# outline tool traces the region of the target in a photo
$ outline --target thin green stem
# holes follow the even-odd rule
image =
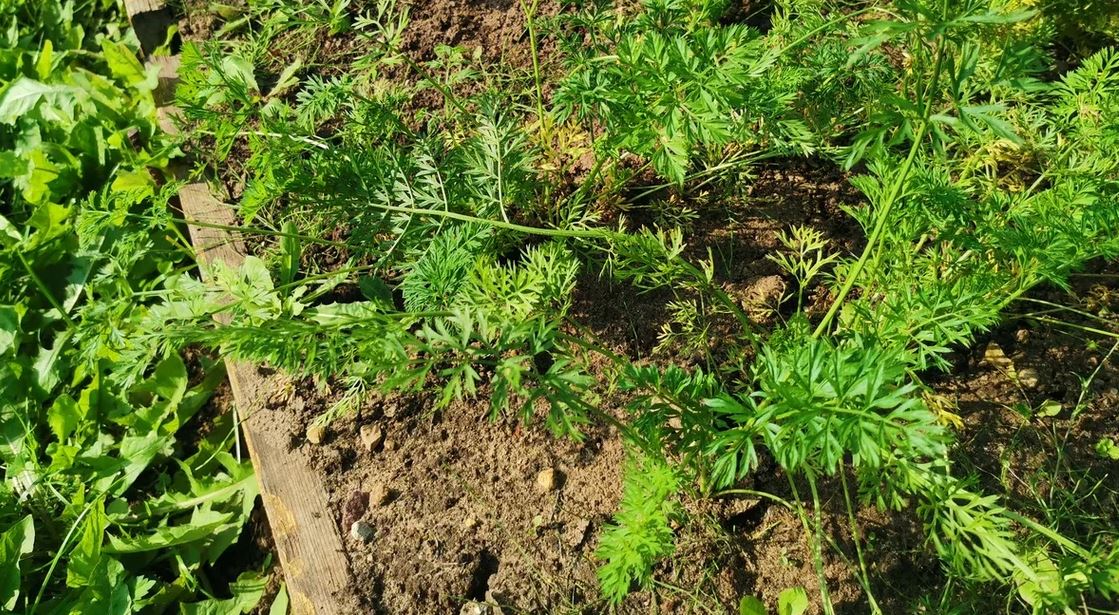
[[[923,116],[913,139],[908,155],[882,204],[867,244],[853,268],[847,276],[835,300],[813,333],[813,337],[818,337],[826,331],[852,289],[867,263],[873,255],[872,271],[878,269],[880,254],[875,249],[889,221],[891,211],[900,198],[904,186],[907,181],[918,152],[928,131],[935,91],[939,86],[939,80],[944,61],[944,44],[938,46],[932,82],[926,92],[927,98],[923,99]]]
[[[36,287],[37,287],[51,306],[58,312],[60,317],[68,327],[72,328],[76,325],[62,305],[48,288],[40,276],[34,270],[25,258],[22,252],[15,250],[16,256]]]
[[[916,134],[908,155],[895,180],[882,203],[874,226],[863,251],[846,278],[830,308],[813,333],[813,337],[818,337],[827,331],[875,250],[886,227],[892,210],[899,198],[927,129],[927,122],[924,122]]]
[[[861,581],[873,614],[881,615],[882,611],[877,603],[872,590],[867,566],[864,557],[861,545],[862,539],[847,481],[845,469],[840,467],[839,475],[841,482],[848,519],[859,566]]]
[[[529,35],[535,87],[537,113],[541,128],[544,132],[544,141],[550,141],[550,131],[546,128],[545,119],[545,112],[543,106],[542,80],[540,66],[537,36],[535,25],[535,18],[539,5],[539,0],[533,0],[531,7],[526,4],[525,0],[521,0],[520,4],[526,20],[526,25]]]
[[[821,595],[821,600],[825,615],[834,615],[834,607],[831,602],[823,564],[822,547],[822,531],[819,521],[819,500],[814,479],[808,478],[812,493],[817,517],[816,522],[810,522],[794,479],[791,474],[785,473],[793,495],[797,514],[807,535],[811,536],[810,548],[812,552],[815,570]]]

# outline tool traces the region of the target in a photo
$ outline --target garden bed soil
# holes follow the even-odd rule
[[[436,413],[433,400],[425,396],[370,398],[308,440],[314,421],[340,400],[330,384],[299,381],[275,393],[273,403],[295,415],[284,436],[301,459],[321,473],[352,569],[354,612],[404,614],[455,613],[473,601],[488,601],[511,613],[604,613],[610,610],[598,593],[594,550],[620,499],[625,454],[619,436],[609,427],[589,427],[580,441],[554,437],[541,426],[489,418],[485,390],[476,403],[456,403]],[[961,445],[956,452],[961,469],[972,468],[996,490],[1005,471],[1028,477],[1053,462],[1053,433],[1060,434],[1069,465],[1098,477],[1115,476],[1119,468],[1091,452],[1096,440],[1114,434],[1115,409],[1119,406],[1119,371],[1108,361],[1088,386],[1083,413],[1073,422],[1069,409],[1081,395],[1081,380],[1102,364],[1108,347],[1090,348],[1084,338],[1047,326],[1010,322],[959,355],[953,374],[931,377],[937,393],[959,403]],[[819,613],[819,592],[806,534],[797,515],[767,500],[731,495],[713,499],[684,498],[688,521],[678,529],[676,554],[657,567],[657,590],[634,592],[617,611],[624,613],[733,613],[741,596],[755,595],[772,607],[786,587],[804,587]],[[788,284],[766,255],[778,247],[777,232],[797,223],[819,228],[838,250],[860,250],[864,233],[840,208],[860,202],[860,195],[831,164],[787,160],[757,169],[741,195],[730,204],[695,202],[700,215],[691,228],[689,256],[715,258],[719,283],[761,322],[778,323],[783,315],[776,307]],[[429,60],[437,44],[479,47],[485,58],[526,68],[531,62],[520,4],[514,0],[438,0],[414,5],[403,48],[417,61]],[[859,511],[859,521],[873,552],[870,565],[876,598],[886,613],[913,612],[918,596],[940,592],[945,577],[911,514],[884,514],[869,508]],[[653,354],[657,334],[665,318],[666,293],[639,293],[586,272],[579,284],[572,317],[590,328],[606,347],[639,360],[689,362],[690,358]],[[833,602],[844,615],[869,612],[852,563],[855,558],[841,492],[828,485],[819,514],[836,547],[825,552],[825,570]],[[1075,297],[1055,297],[1059,303],[1096,295],[1117,311],[1114,278],[1082,278]],[[745,487],[791,498],[789,485],[771,463],[765,463]],[[1019,371],[1030,368],[1037,381],[1027,388],[984,357],[990,341],[1000,346]],[[1063,403],[1063,415],[1027,420],[1011,408],[1023,402],[1033,407],[1047,398]],[[187,38],[205,37],[216,25],[189,11],[181,29]],[[603,390],[602,409],[621,417],[625,396]],[[1116,494],[1105,491],[1097,503],[1105,519],[1115,520]],[[540,7],[545,16],[560,10],[549,0]]]

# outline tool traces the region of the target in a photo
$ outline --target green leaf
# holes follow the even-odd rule
[[[294,74],[303,67],[303,63],[301,58],[297,58],[283,70],[277,80],[275,85],[267,95],[272,98],[282,95],[292,88],[299,84],[299,80]]]
[[[1095,452],[1102,458],[1114,461],[1119,461],[1119,444],[1118,446],[1112,438],[1101,438],[1095,445]]]
[[[43,393],[48,394],[60,383],[64,371],[61,355],[67,344],[68,335],[64,333],[54,341],[54,345],[51,349],[41,348],[35,358],[33,368],[36,383]]]
[[[67,567],[67,587],[78,588],[88,586],[98,581],[99,574],[103,577],[101,554],[105,531],[109,522],[104,510],[104,500],[100,499],[91,504],[91,508],[83,523],[80,538],[76,547],[70,554],[70,560]]]
[[[2,215],[0,215],[0,244],[5,248],[12,248],[21,242],[23,238],[21,234],[15,226]]]
[[[177,404],[181,401],[187,389],[188,383],[188,375],[185,364],[177,353],[172,353],[158,365],[150,378],[133,388],[132,393],[144,395],[157,395],[163,399],[170,401],[172,405]]]
[[[281,285],[287,285],[294,282],[298,273],[302,250],[300,239],[296,235],[298,230],[293,221],[284,222],[280,243],[281,255],[281,262],[279,280]]]
[[[219,513],[212,511],[196,510],[189,522],[177,526],[161,527],[145,535],[119,537],[109,534],[109,546],[103,550],[109,553],[137,553],[153,551],[208,540],[225,528],[234,517],[233,513]]]
[[[126,195],[131,202],[135,204],[154,195],[155,191],[155,183],[149,171],[144,168],[134,169],[134,170],[118,172],[111,185],[111,190],[116,193]]]
[[[1063,408],[1062,404],[1053,400],[1045,400],[1038,408],[1035,414],[1040,417],[1053,417],[1059,415]]]
[[[33,552],[35,533],[32,517],[28,515],[4,531],[0,536],[0,607],[11,612],[16,606],[21,585],[20,558]]]
[[[794,588],[787,588],[780,593],[778,600],[778,615],[802,615],[808,608],[809,604],[807,594],[803,588],[798,587]]]
[[[83,417],[77,402],[66,393],[56,398],[48,411],[48,423],[55,438],[60,442],[64,442],[78,425]]]
[[[104,39],[102,43],[102,55],[109,67],[113,75],[128,85],[138,90],[147,92],[154,90],[158,82],[158,72],[154,70],[146,71],[134,54],[124,43]]]
[[[1061,588],[1061,574],[1054,562],[1042,551],[1037,551],[1028,556],[1029,569],[1033,572],[1028,575],[1023,571],[1017,571],[1013,577],[1018,584],[1018,592],[1023,601],[1034,606],[1042,606],[1048,603],[1047,599],[1060,594]]]
[[[36,72],[39,79],[43,81],[47,81],[51,74],[53,66],[53,44],[50,39],[46,39],[43,43],[42,48],[37,56],[35,64]]]
[[[20,327],[20,320],[19,313],[15,306],[7,305],[0,305],[0,357],[12,350],[18,348]]]
[[[280,588],[269,610],[268,615],[287,615],[289,608],[289,598],[286,589],[286,584],[281,583]]]
[[[391,308],[394,304],[393,294],[391,288],[383,281],[379,277],[373,276],[363,276],[358,279],[358,286],[364,296],[370,300]]]
[[[195,603],[180,605],[180,615],[239,615],[253,611],[262,598],[268,583],[268,578],[255,572],[245,572],[238,576],[237,580],[229,585],[233,597],[225,600],[213,599]]]
[[[32,110],[42,101],[46,101],[65,111],[68,115],[72,115],[76,102],[76,96],[80,91],[71,86],[59,85],[49,85],[25,77],[21,77],[10,85],[0,98],[0,123],[7,124],[13,124]]]
[[[973,129],[977,127],[976,122],[983,124],[992,130],[995,134],[1016,144],[1022,144],[1023,140],[1014,130],[1010,123],[994,114],[1006,111],[1002,105],[983,105],[979,106],[959,106],[960,118]]]
[[[753,596],[745,596],[740,599],[739,606],[739,615],[767,615],[767,610],[765,604],[759,599]]]
[[[249,92],[254,93],[260,92],[254,73],[252,64],[246,58],[236,55],[231,55],[224,58],[221,65],[223,71],[226,77],[234,81],[240,82]]]
[[[11,179],[24,176],[29,172],[30,168],[28,161],[13,151],[2,151],[0,154],[0,179]]]

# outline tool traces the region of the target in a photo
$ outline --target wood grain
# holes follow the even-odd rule
[[[171,8],[167,6],[163,0],[125,0],[125,9],[134,30],[145,54],[150,54],[166,41],[169,28],[174,25],[177,21]]]
[[[346,592],[350,582],[349,563],[320,478],[290,446],[286,436],[295,419],[287,408],[269,408],[268,400],[283,383],[275,377],[262,375],[253,364],[227,360],[227,371],[248,450],[257,476],[262,498],[285,576],[293,613],[299,615],[335,615],[352,612]],[[204,279],[209,278],[214,262],[236,269],[243,262],[246,252],[243,242],[231,233],[215,226],[231,227],[238,223],[231,208],[213,197],[207,184],[192,181],[180,189],[179,200]],[[162,123],[170,115],[164,110]]]
[[[349,566],[338,529],[328,508],[328,500],[320,478],[290,447],[286,437],[294,418],[286,408],[269,409],[267,401],[280,384],[276,378],[262,375],[253,364],[227,360],[227,370],[241,424],[286,580],[293,614],[334,615],[347,612],[345,592],[350,582]],[[228,231],[187,222],[190,234],[205,279],[216,262],[236,269],[244,261],[245,245]],[[185,185],[178,195],[186,220],[232,227],[237,222],[230,208],[214,198],[205,184],[196,182]]]
[[[281,384],[278,377],[265,375],[252,364],[227,360],[227,370],[240,423],[260,488],[262,498],[286,581],[292,613],[299,615],[336,615],[356,612],[348,588],[351,583],[349,564],[338,528],[328,507],[329,501],[320,477],[290,445],[288,434],[295,418],[287,407],[269,408],[269,400]],[[214,197],[204,182],[188,182],[179,192],[180,205],[204,279],[209,278],[216,262],[235,269],[243,263],[246,253],[244,242],[227,228],[238,225],[233,209]],[[169,135],[178,133],[173,119],[178,110],[168,104],[173,100],[179,57],[153,58],[150,64],[159,64],[160,82],[155,94],[159,124]],[[135,30],[160,31],[165,38],[170,11],[161,0],[126,0],[126,8]],[[189,166],[179,163],[172,165],[171,172],[178,180],[188,179]]]

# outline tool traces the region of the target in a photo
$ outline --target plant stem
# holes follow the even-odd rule
[[[539,6],[539,0],[533,0],[531,7],[526,4],[525,0],[521,0],[520,4],[526,20],[526,26],[529,34],[535,86],[537,114],[541,125],[541,129],[544,133],[544,142],[550,142],[550,129],[546,128],[545,115],[543,104],[542,82],[539,58],[537,36],[535,25],[535,16]]]
[[[835,300],[813,333],[814,338],[825,333],[852,289],[874,251],[885,229],[891,212],[907,179],[927,128],[927,122],[923,122],[915,136],[907,158],[883,201],[874,226],[862,253],[845,279]]]
[[[821,594],[821,600],[825,615],[834,615],[834,607],[831,602],[823,565],[822,548],[822,530],[819,520],[820,506],[814,478],[810,477],[808,479],[812,494],[815,508],[816,520],[810,524],[807,512],[804,508],[803,501],[796,486],[795,480],[791,474],[785,473],[793,494],[797,512],[806,533],[811,536],[810,550],[811,548],[818,583]]]
[[[859,528],[846,478],[845,468],[841,467],[839,472],[847,513],[860,571],[861,580],[872,612],[876,615],[881,615],[882,612],[874,597],[870,583],[868,571],[861,546],[861,535]]]
[[[69,328],[73,328],[75,325],[74,321],[70,318],[67,312],[50,291],[37,273],[33,269],[24,257],[23,253],[17,250],[15,252],[20,262],[34,284],[40,291],[51,306],[58,312],[60,317]]]

